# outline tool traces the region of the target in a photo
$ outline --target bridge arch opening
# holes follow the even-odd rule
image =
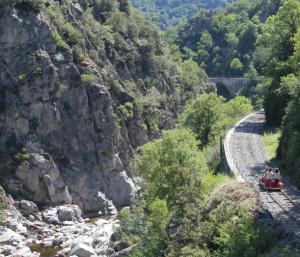
[[[231,94],[225,85],[219,82],[216,83],[217,90],[217,94],[224,97],[225,99],[229,100],[233,98]]]

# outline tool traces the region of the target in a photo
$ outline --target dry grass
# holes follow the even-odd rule
[[[256,190],[245,183],[241,183],[235,180],[231,179],[223,183],[215,189],[209,198],[205,208],[208,213],[222,203],[226,202],[231,208],[238,207],[248,210],[254,214],[258,209],[259,204],[258,203],[258,194]]]

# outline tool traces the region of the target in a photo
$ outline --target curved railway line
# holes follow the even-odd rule
[[[268,164],[261,138],[263,132],[265,121],[264,111],[259,111],[248,116],[242,120],[232,129],[227,134],[224,145],[226,158],[229,166],[231,170],[235,175],[238,180],[251,184],[259,191],[259,197],[263,208],[267,209],[275,220],[280,223],[286,232],[295,236],[299,241],[300,237],[300,192],[294,187],[290,183],[287,178],[283,178],[286,187],[281,191],[267,191],[262,189],[259,184],[258,178],[261,173]]]

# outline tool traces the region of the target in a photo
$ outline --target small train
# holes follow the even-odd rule
[[[266,190],[281,190],[284,186],[280,172],[278,168],[275,168],[275,169],[267,167],[263,173],[263,174],[259,176],[259,183],[262,188]]]

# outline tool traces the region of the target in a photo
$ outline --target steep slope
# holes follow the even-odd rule
[[[137,191],[129,161],[133,153],[133,149],[159,134],[160,129],[170,127],[186,97],[185,93],[204,92],[206,83],[206,74],[199,70],[198,76],[201,83],[195,88],[191,88],[189,82],[185,80],[180,66],[172,61],[167,48],[161,40],[159,32],[145,22],[135,13],[130,11],[127,1],[41,1],[23,0],[0,4],[0,159],[1,185],[15,197],[32,200],[40,205],[70,203],[78,204],[86,213],[95,213],[114,209],[113,205],[120,207],[130,204],[130,197]]]
[[[176,44],[178,44],[184,58],[193,58],[199,65],[205,69],[209,76],[225,76],[227,77],[248,75],[253,76],[257,75],[257,71],[261,72],[260,60],[264,58],[267,53],[262,50],[255,52],[256,48],[256,41],[261,32],[261,28],[267,17],[276,13],[282,2],[281,0],[272,1],[266,0],[247,1],[237,0],[230,4],[225,8],[218,10],[201,10],[183,25],[179,26],[176,37]]]

